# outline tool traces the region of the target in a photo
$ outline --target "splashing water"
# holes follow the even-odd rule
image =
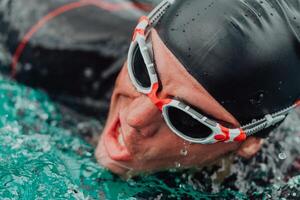
[[[97,135],[102,127],[100,123],[90,118],[78,117],[70,111],[51,101],[45,93],[21,85],[1,76],[0,81],[0,195],[2,199],[185,199],[249,199],[276,199],[280,198],[291,199],[300,199],[300,151],[299,147],[300,139],[299,115],[293,113],[284,125],[272,135],[258,156],[250,160],[245,160],[237,158],[223,160],[219,165],[207,167],[200,171],[193,170],[162,172],[151,175],[137,177],[127,181],[120,179],[98,165],[93,156],[94,147],[84,140],[92,135]]]

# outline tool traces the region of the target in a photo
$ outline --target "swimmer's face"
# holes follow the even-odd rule
[[[225,155],[231,152],[235,152],[239,149],[240,154],[247,156],[251,156],[260,148],[261,142],[253,138],[248,139],[242,146],[240,143],[218,143],[209,145],[191,144],[174,134],[167,126],[160,112],[147,96],[136,91],[130,80],[125,63],[118,77],[112,97],[111,102],[109,116],[104,130],[99,141],[96,152],[96,157],[100,164],[106,167],[115,173],[123,176],[146,172],[151,172],[178,167],[184,168],[193,167],[199,167],[208,164]],[[218,103],[185,69],[163,43],[154,29],[151,34],[156,67],[162,87],[162,91],[158,94],[161,98],[174,97],[178,97],[182,99],[186,102],[200,109],[204,113],[234,126],[239,126],[237,120]]]

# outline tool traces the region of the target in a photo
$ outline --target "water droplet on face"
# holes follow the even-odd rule
[[[283,160],[287,158],[287,156],[285,152],[281,152],[278,156],[280,160]]]
[[[185,156],[187,156],[188,152],[186,149],[182,149],[181,151],[180,149],[180,155]]]
[[[176,168],[180,168],[181,166],[182,165],[178,162],[175,162],[175,166]]]

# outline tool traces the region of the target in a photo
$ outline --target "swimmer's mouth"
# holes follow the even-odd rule
[[[112,125],[107,131],[104,136],[104,144],[108,154],[109,155],[111,159],[118,161],[127,161],[131,160],[131,155],[128,150],[125,144],[122,131],[119,116],[112,124]]]

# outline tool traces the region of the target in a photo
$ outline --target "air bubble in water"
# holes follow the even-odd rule
[[[278,155],[279,159],[283,160],[287,158],[287,156],[285,152],[282,152]]]
[[[84,76],[87,78],[91,78],[93,75],[93,70],[90,68],[86,68],[84,71]]]

